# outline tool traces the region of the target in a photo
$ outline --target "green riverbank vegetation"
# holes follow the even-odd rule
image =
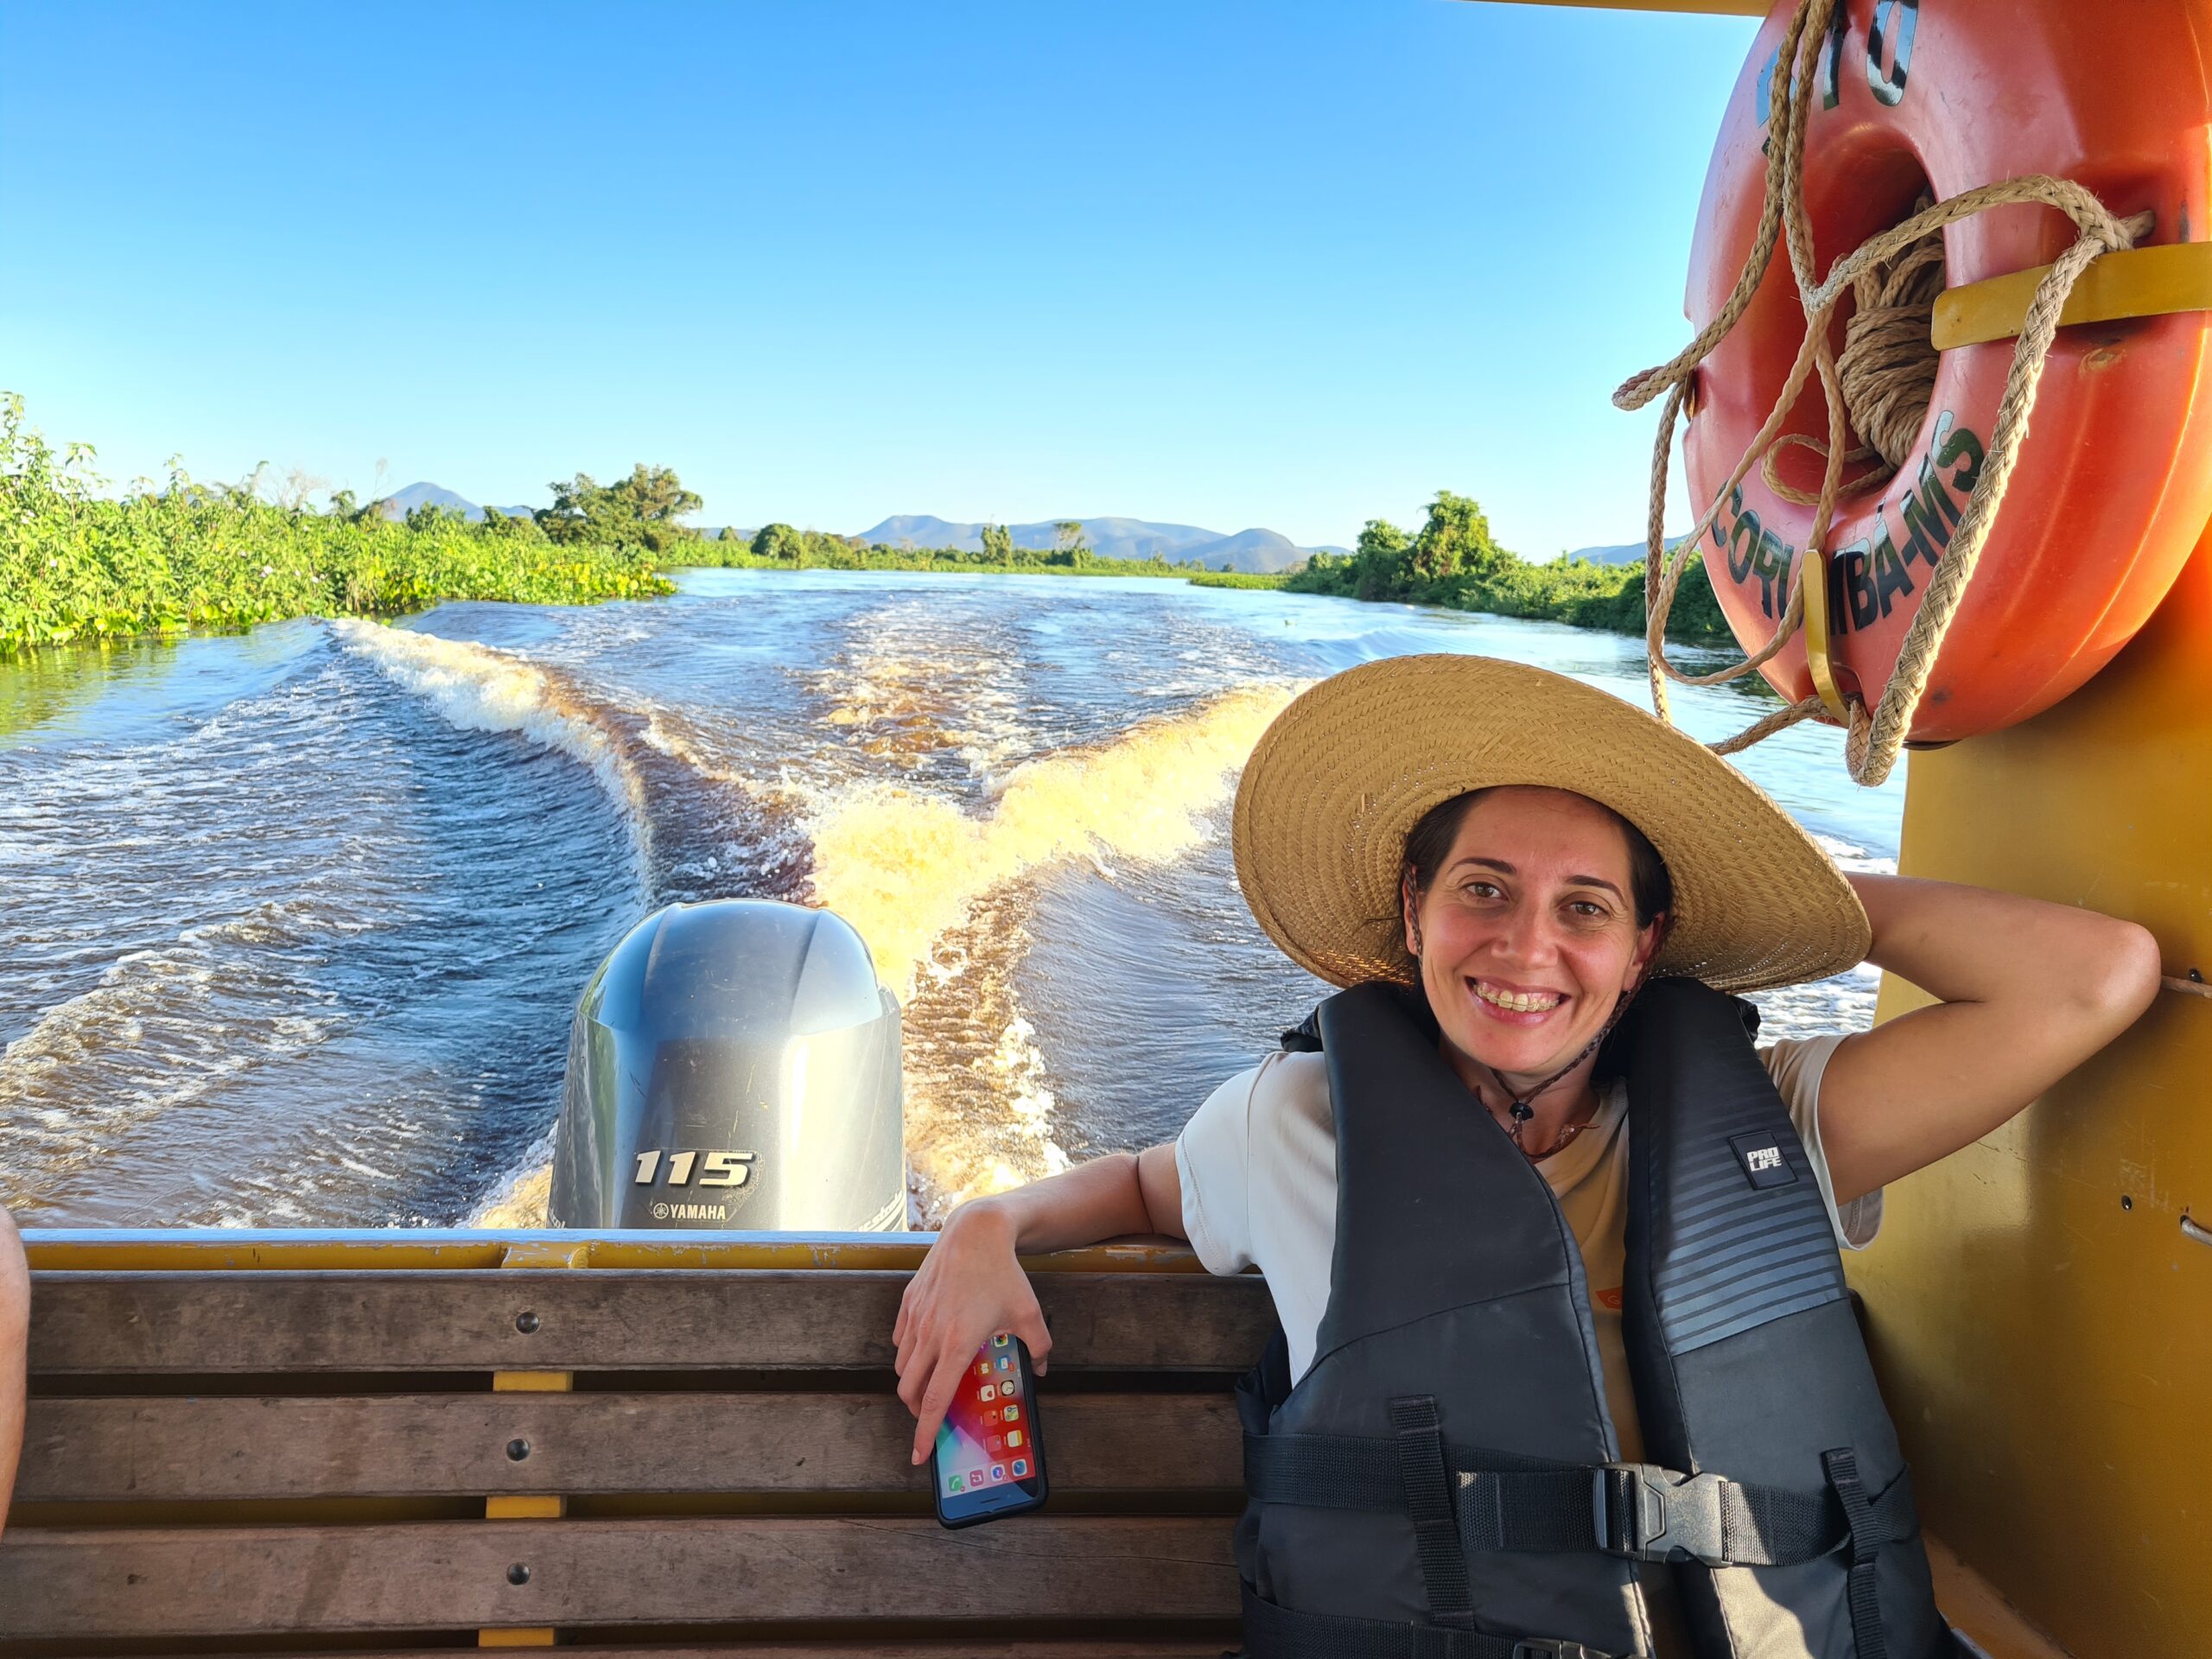
[[[0,397],[0,657],[44,645],[239,628],[295,615],[394,614],[453,598],[573,604],[671,592],[651,540],[675,476],[639,468],[643,479],[602,489],[583,477],[556,486],[554,508],[524,518],[491,513],[479,524],[423,508],[397,521],[339,491],[318,511],[296,490],[290,499],[266,499],[260,472],[237,486],[200,484],[173,462],[167,480],[107,497],[90,447],[73,443],[57,452],[25,421],[20,397]]]
[[[715,539],[687,542],[669,556],[670,562],[696,566],[757,569],[816,569],[1162,577],[1194,576],[1192,566],[1172,564],[1157,556],[1139,561],[1101,556],[1086,543],[1079,520],[1058,524],[1053,548],[1015,548],[1008,527],[988,524],[982,531],[981,550],[933,549],[865,543],[856,538],[772,523],[747,537],[727,530]]]
[[[774,523],[747,537],[727,530],[714,540],[683,542],[668,556],[684,563],[753,569],[825,569],[1183,577],[1193,586],[1294,592],[1433,605],[1642,635],[1645,626],[1643,564],[1600,564],[1580,559],[1533,563],[1497,545],[1477,502],[1444,491],[1432,503],[1421,530],[1411,537],[1385,520],[1369,521],[1351,556],[1317,553],[1300,568],[1278,574],[1202,571],[1155,556],[1143,561],[1100,558],[1084,543],[1079,522],[1061,524],[1053,549],[1016,549],[1005,526],[986,525],[981,549],[970,550],[896,547]],[[1732,637],[1700,563],[1687,571],[1669,621],[1669,637],[1686,644],[1726,644]]]
[[[1440,491],[1420,531],[1411,536],[1385,519],[1369,520],[1350,556],[1316,554],[1303,568],[1271,581],[1285,590],[1370,600],[1421,603],[1518,618],[1544,620],[1638,635],[1646,631],[1643,563],[1605,564],[1563,557],[1543,564],[1529,561],[1497,545],[1477,501]],[[1668,636],[1686,644],[1728,644],[1733,638],[1699,559],[1687,567],[1669,619]]]
[[[518,515],[487,508],[480,523],[425,504],[395,519],[384,502],[360,504],[341,489],[315,507],[297,483],[270,499],[261,469],[235,486],[198,483],[173,461],[168,479],[110,497],[86,444],[55,450],[24,421],[22,398],[0,393],[0,657],[44,645],[238,629],[291,616],[399,614],[451,599],[578,604],[673,592],[663,570],[680,567],[1182,577],[1199,586],[1268,589],[1432,605],[1642,634],[1644,613],[1642,563],[1530,563],[1497,545],[1476,501],[1442,491],[1413,536],[1382,519],[1369,521],[1351,555],[1320,553],[1284,575],[1201,571],[1163,560],[1102,558],[1086,543],[1079,521],[1060,523],[1052,548],[1016,548],[1006,525],[987,525],[976,550],[891,546],[775,523],[747,536],[728,529],[711,539],[681,522],[702,505],[671,469],[641,464],[609,486],[582,474],[550,484],[551,506]],[[1691,564],[1670,620],[1669,638],[1697,644],[1726,643],[1730,634],[1700,563]]]

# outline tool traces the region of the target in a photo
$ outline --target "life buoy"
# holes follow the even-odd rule
[[[2155,213],[2146,244],[2204,238],[2212,228],[2212,92],[2192,8],[2167,3],[2085,6],[2066,0],[1841,0],[1820,49],[1803,168],[1818,270],[1911,213],[1916,202],[2035,173],[2078,181],[2118,214]],[[2050,706],[2095,673],[2150,617],[2212,518],[2212,400],[2196,397],[2212,366],[2212,313],[2193,312],[2062,328],[2048,359],[2028,435],[1996,525],[1933,671],[1910,734],[1935,742],[2000,729]],[[1824,544],[1830,651],[1837,688],[1872,706],[1885,688],[1922,593],[1977,478],[2015,344],[2000,340],[1943,352],[1921,433],[1897,474],[1845,495]],[[1804,314],[1788,261],[1778,252],[1748,310],[1695,372],[1684,456],[1694,511],[1710,508],[1770,412],[1804,339]],[[1732,97],[1704,189],[1686,304],[1694,321],[1718,315],[1739,276],[1760,224],[1777,48],[1795,6],[1783,0],[1762,28]],[[1815,509],[1779,494],[1756,467],[1718,508],[1700,550],[1724,613],[1747,650],[1766,643],[1783,617]],[[1952,224],[1943,232],[1948,283],[1954,287],[2048,264],[2074,240],[2075,227],[2057,211],[2018,203]],[[1802,637],[1764,667],[1774,689],[1795,702],[1815,692]],[[1819,491],[1821,457],[1800,447],[1776,452],[1777,475],[1799,493]],[[1826,409],[1816,379],[1794,406],[1788,431],[1825,439]]]

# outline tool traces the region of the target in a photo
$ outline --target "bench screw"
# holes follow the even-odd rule
[[[518,1462],[524,1460],[531,1455],[531,1446],[529,1440],[518,1438],[510,1441],[506,1447],[506,1454],[511,1460]]]
[[[527,1583],[531,1577],[531,1570],[528,1565],[524,1563],[514,1563],[507,1570],[507,1579],[510,1584],[519,1586]]]
[[[538,1316],[533,1312],[526,1311],[518,1316],[515,1325],[518,1331],[525,1335],[533,1334],[539,1329],[540,1322]]]

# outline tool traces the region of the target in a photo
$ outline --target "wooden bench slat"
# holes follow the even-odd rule
[[[532,1626],[569,1627],[817,1619],[1230,1619],[1239,1610],[1230,1518],[1066,1518],[1037,1516],[954,1532],[927,1520],[862,1518],[443,1522],[343,1528],[18,1529],[0,1539],[0,1639],[190,1637]],[[527,1582],[510,1581],[515,1567],[528,1567]]]
[[[1135,1637],[1114,1641],[1052,1637],[933,1639],[894,1637],[810,1641],[771,1640],[725,1644],[695,1639],[680,1643],[659,1642],[624,1645],[562,1643],[556,1659],[1220,1659],[1227,1643],[1221,1637]],[[345,1659],[456,1659],[456,1649],[448,1647],[406,1650],[345,1650]],[[257,1653],[254,1659],[329,1659],[328,1653]]]
[[[927,1493],[930,1470],[908,1463],[913,1419],[892,1393],[464,1394],[355,1397],[41,1398],[31,1402],[16,1495],[21,1503],[426,1497],[465,1494]],[[1242,1487],[1241,1440],[1234,1399],[1227,1395],[1046,1395],[1040,1407],[1052,1485],[1060,1493],[1234,1491]]]
[[[30,1367],[37,1374],[360,1372],[513,1370],[888,1370],[898,1300],[910,1274],[895,1271],[567,1271],[149,1273],[54,1273],[35,1275]],[[1236,1372],[1255,1362],[1274,1322],[1263,1283],[1251,1276],[1050,1273],[1033,1279],[1054,1337],[1054,1368]]]
[[[1222,1659],[1224,1639],[1166,1637],[1100,1641],[1077,1638],[975,1639],[896,1639],[746,1642],[741,1646],[700,1643],[622,1646],[563,1644],[557,1650],[558,1659]],[[455,1659],[455,1649],[447,1648],[410,1651],[347,1652],[345,1659]],[[327,1655],[259,1655],[257,1659],[327,1659]]]

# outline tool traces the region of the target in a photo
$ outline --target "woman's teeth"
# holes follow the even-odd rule
[[[1477,981],[1470,981],[1475,993],[1481,1000],[1504,1009],[1518,1012],[1546,1011],[1556,1007],[1562,999],[1559,995],[1546,993],[1511,993],[1497,991]]]

